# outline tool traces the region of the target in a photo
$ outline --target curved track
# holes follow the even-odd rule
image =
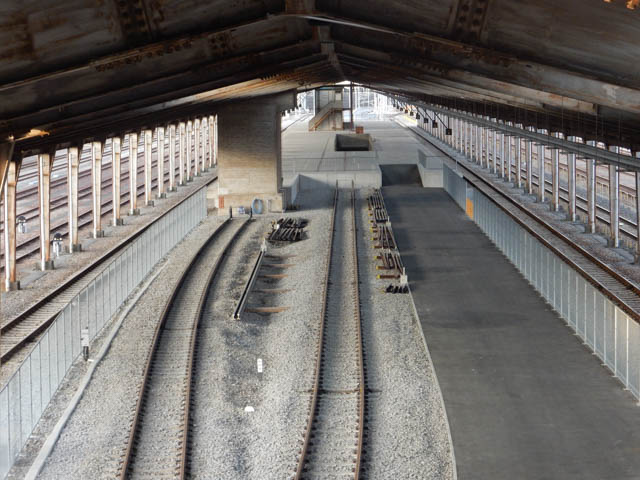
[[[192,375],[194,368],[194,355],[200,320],[209,289],[226,253],[239,235],[249,223],[249,219],[242,222],[239,227],[233,225],[241,221],[229,219],[216,230],[195,255],[183,273],[164,309],[155,331],[151,346],[149,350],[124,456],[120,468],[119,478],[185,478],[187,472],[189,424]]]
[[[313,386],[311,393],[308,419],[302,448],[295,475],[295,479],[330,478],[359,478],[360,474],[366,412],[365,393],[365,376],[359,294],[357,243],[355,213],[356,209],[355,192],[351,190],[349,199],[347,192],[336,189],[331,227],[332,233],[329,245],[329,252],[323,296],[323,306],[319,330]]]

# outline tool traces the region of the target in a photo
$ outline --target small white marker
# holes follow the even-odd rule
[[[251,406],[246,406],[244,410],[245,412],[250,413],[255,411],[253,407]]]
[[[258,373],[263,373],[263,362],[261,358],[258,358],[257,361],[257,369]]]

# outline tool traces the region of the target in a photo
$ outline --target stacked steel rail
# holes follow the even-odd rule
[[[353,329],[355,336],[354,342],[357,379],[351,389],[337,392],[326,389],[328,377],[337,368],[354,368],[354,365],[337,365],[337,358],[331,356],[332,342],[338,342],[342,339],[330,329],[335,329],[337,318],[329,318],[330,284],[333,289],[339,288],[337,279],[330,280],[336,269],[332,264],[342,265],[344,260],[334,253],[334,238],[336,231],[336,219],[340,193],[336,187],[331,224],[331,232],[323,294],[323,300],[316,353],[316,361],[304,440],[295,475],[296,480],[306,478],[319,471],[325,472],[332,467],[331,462],[339,459],[327,457],[327,444],[330,449],[344,448],[343,457],[353,453],[353,464],[345,474],[358,480],[360,473],[363,448],[366,413],[366,386],[359,293],[356,223],[355,215],[356,209],[355,192],[351,189],[351,246],[353,257],[352,279],[348,283],[353,287],[352,298],[354,302]],[[339,425],[343,428],[351,421],[357,423],[354,446],[345,446],[340,440],[340,435],[332,425]],[[328,402],[332,395],[347,399],[353,394],[357,395],[357,407],[355,412],[349,409],[340,407],[332,409]],[[353,357],[337,357],[342,359],[347,358],[354,361]]]
[[[273,229],[268,238],[272,242],[293,242],[301,240],[306,224],[305,220],[290,218],[281,218],[273,225]]]
[[[135,476],[139,469],[144,477],[160,476],[185,478],[187,474],[189,423],[196,342],[201,317],[210,287],[228,250],[249,222],[248,218],[222,246],[222,250],[217,252],[218,238],[233,220],[229,219],[217,229],[196,253],[182,274],[163,310],[160,320],[157,324],[149,350],[125,451],[120,466],[119,478],[123,479]],[[175,432],[175,438],[168,438],[167,430]],[[163,427],[156,431],[153,426],[154,421]],[[182,411],[177,415],[172,415],[176,409]],[[164,452],[162,456],[156,455],[159,450]],[[201,282],[203,275],[207,279]]]

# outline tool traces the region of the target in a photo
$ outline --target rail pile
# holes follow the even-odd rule
[[[388,223],[389,218],[381,193],[379,189],[375,189],[373,194],[372,194],[367,198],[369,213],[369,215],[373,217],[375,223]]]
[[[376,265],[376,269],[386,271],[377,275],[378,279],[398,280],[399,284],[390,283],[383,291],[387,293],[408,293],[409,291],[407,278],[405,269],[401,259],[393,233],[390,221],[381,191],[377,188],[367,198],[369,214],[370,230],[374,235],[372,239],[374,243],[373,248],[382,252],[374,256],[374,260],[380,260],[382,264]]]
[[[306,220],[298,218],[296,219],[290,217],[288,218],[282,218],[272,224],[272,231],[267,238],[271,242],[295,242],[301,240],[307,223]]]

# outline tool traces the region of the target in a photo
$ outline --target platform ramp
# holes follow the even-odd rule
[[[385,165],[379,165],[382,173],[382,186],[403,185],[422,185],[422,179],[417,164],[389,164]]]

